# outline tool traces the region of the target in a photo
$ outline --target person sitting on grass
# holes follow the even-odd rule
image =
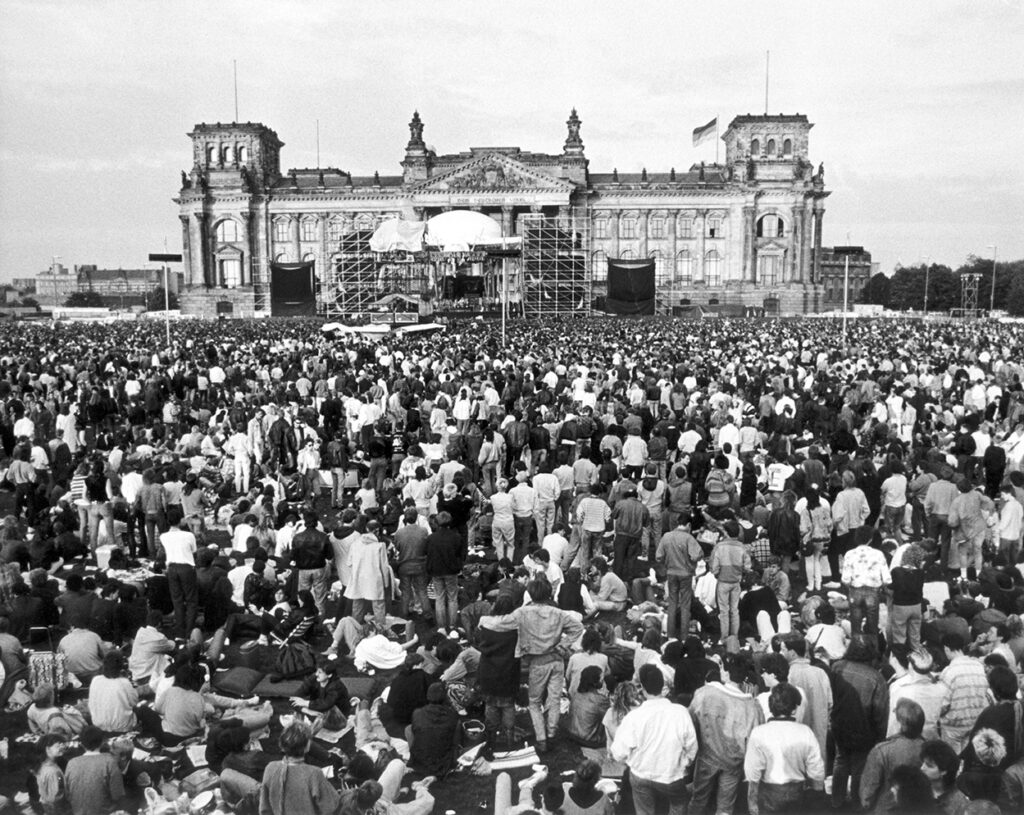
[[[336,708],[347,718],[352,712],[349,693],[344,683],[337,675],[338,661],[320,657],[315,673],[305,679],[301,695],[291,697],[290,701],[294,707],[306,707],[317,712],[326,712]]]

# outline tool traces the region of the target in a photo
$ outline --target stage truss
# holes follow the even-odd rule
[[[554,217],[539,215],[525,215],[520,218],[520,234],[522,238],[522,302],[524,315],[528,317],[544,317],[574,315],[590,315],[592,302],[592,273],[589,255],[586,249],[589,245],[589,219],[584,208],[572,208],[567,213]]]
[[[507,266],[509,317],[542,317],[591,314],[592,274],[587,250],[589,222],[584,209],[574,210],[556,217],[538,214],[522,215],[519,220],[519,234],[522,239],[521,257],[494,261],[494,269]],[[416,298],[426,295],[435,300],[444,294],[439,284],[443,279],[445,266],[459,262],[479,262],[487,257],[487,252],[447,253],[435,251],[378,254],[370,250],[371,231],[363,230],[344,235],[332,259],[328,275],[317,294],[318,312],[328,319],[341,320],[367,314],[383,295],[400,294]],[[492,305],[502,297],[502,275],[496,272],[488,277],[487,294]]]

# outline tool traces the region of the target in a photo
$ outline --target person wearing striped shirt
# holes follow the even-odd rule
[[[580,549],[578,555],[581,573],[585,574],[589,572],[591,557],[600,551],[601,542],[612,516],[611,509],[603,497],[604,491],[604,486],[596,483],[592,488],[590,494],[585,495],[580,501],[576,511],[576,519],[580,526]]]

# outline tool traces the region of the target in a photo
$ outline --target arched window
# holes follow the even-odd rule
[[[594,282],[605,281],[607,278],[607,254],[602,250],[596,250],[592,256],[592,278]]]
[[[275,256],[274,261],[278,263],[284,263],[289,262],[289,258],[287,253],[279,253]]]
[[[634,251],[631,249],[624,249],[620,254],[620,259],[635,259],[636,256]]]
[[[660,250],[655,250],[649,253],[648,258],[655,260],[655,283],[656,287],[661,287],[666,285],[669,281],[669,277],[667,271],[667,265],[664,256]]]
[[[218,154],[218,150],[215,145],[211,145],[207,147],[206,155],[207,157],[207,163],[213,165],[217,163]]]
[[[784,237],[785,229],[784,221],[779,217],[773,214],[768,214],[760,218],[757,223],[756,233],[757,237],[769,238]]]
[[[788,138],[783,140],[783,145],[782,152],[783,156],[791,156],[793,151],[792,144],[792,139]]]
[[[243,146],[239,146],[237,149],[238,162],[241,164],[247,162],[248,158],[248,152],[247,147]]]
[[[302,262],[311,262],[316,263],[316,253],[308,252],[303,255]]]
[[[769,139],[767,143],[766,152],[769,157],[774,157],[776,153],[776,143],[774,139]]]
[[[706,284],[710,286],[717,286],[721,285],[721,258],[717,250],[712,250],[706,253],[704,267]]]
[[[317,238],[317,223],[315,219],[307,218],[301,222],[300,236],[302,241],[309,242],[314,242]]]
[[[676,277],[679,283],[683,285],[688,285],[692,284],[693,270],[692,258],[689,251],[684,250],[677,253],[676,260]]]
[[[760,140],[756,138],[751,141],[750,152],[752,156],[760,156]]]
[[[237,222],[231,219],[227,219],[220,222],[216,225],[215,233],[217,242],[222,243],[229,243],[236,242],[240,240],[239,228]]]
[[[230,164],[234,163],[235,157],[235,148],[231,145],[227,145],[224,149],[224,164]]]

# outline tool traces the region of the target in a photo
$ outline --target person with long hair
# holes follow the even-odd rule
[[[495,745],[499,742],[499,735],[504,734],[504,745],[509,749],[514,739],[515,697],[519,687],[520,661],[515,652],[518,641],[518,630],[498,631],[487,625],[488,617],[483,617],[476,631],[476,644],[481,656],[477,672],[477,688],[484,698],[485,706],[485,723]],[[499,594],[492,609],[494,617],[509,614],[515,609],[515,602],[510,594]]]
[[[573,741],[582,745],[592,747],[602,746],[604,736],[602,726],[603,718],[610,704],[601,667],[591,665],[584,668],[578,677],[575,692],[571,692],[569,710],[564,723],[566,735]]]
[[[808,488],[804,494],[806,505],[801,512],[799,521],[801,546],[809,591],[818,591],[822,590],[823,574],[823,565],[826,561],[832,527],[832,515],[829,506],[822,502],[818,489]]]
[[[40,764],[34,771],[37,794],[44,815],[66,815],[71,811],[66,796],[66,786],[64,774],[57,761],[63,755],[67,745],[67,737],[56,733],[50,733],[42,736],[36,746],[41,757]]]

